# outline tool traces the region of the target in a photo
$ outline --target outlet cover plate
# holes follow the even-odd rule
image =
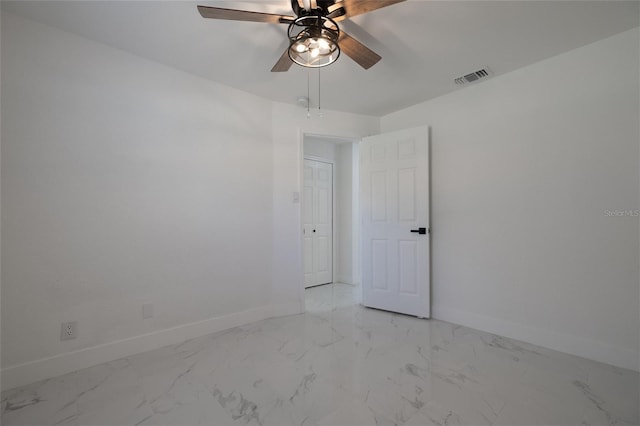
[[[77,336],[77,321],[70,321],[72,322],[68,322],[62,323],[61,328],[61,332],[60,339],[63,340],[68,340],[75,339]]]

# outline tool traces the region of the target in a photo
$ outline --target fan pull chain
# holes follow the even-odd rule
[[[307,117],[309,120],[311,116],[310,111],[310,71],[308,68],[307,79]]]
[[[318,109],[319,113],[321,109],[321,70],[322,69],[318,68]]]
[[[318,68],[318,115],[321,119],[323,115],[321,111],[321,83],[320,72],[321,68]]]

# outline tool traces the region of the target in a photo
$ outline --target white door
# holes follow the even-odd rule
[[[361,204],[362,223],[361,238],[363,298],[363,305],[367,306],[426,318],[430,317],[430,251],[429,214],[429,138],[428,127],[398,131],[366,138],[361,143]]]
[[[332,282],[332,244],[333,221],[332,190],[333,183],[332,164],[323,162],[304,159],[303,222],[304,280],[305,288],[313,286]]]

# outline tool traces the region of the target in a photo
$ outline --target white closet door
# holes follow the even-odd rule
[[[333,243],[332,239],[333,223],[332,189],[333,181],[332,164],[304,159],[303,219],[304,226],[303,230],[304,272],[305,287],[309,287],[332,282],[333,256],[332,249]]]
[[[406,130],[364,138],[361,144],[361,164],[362,264],[363,304],[367,306],[426,318],[430,316],[429,187],[428,128]]]

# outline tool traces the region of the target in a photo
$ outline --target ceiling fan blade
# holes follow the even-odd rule
[[[293,63],[293,62],[290,58],[288,52],[289,48],[287,47],[281,56],[271,70],[271,72],[284,72],[288,71]]]
[[[213,7],[198,5],[197,7],[202,17],[206,18],[217,19],[241,21],[261,22],[270,23],[289,23],[295,20],[296,17],[258,12]]]
[[[407,0],[341,0],[338,4],[338,1],[333,7],[333,11],[330,17],[336,21],[340,21],[392,5],[398,3],[406,1]],[[342,7],[337,7],[339,5]]]
[[[338,42],[341,51],[351,58],[362,67],[365,69],[369,69],[379,61],[381,57],[370,49],[341,30]]]

